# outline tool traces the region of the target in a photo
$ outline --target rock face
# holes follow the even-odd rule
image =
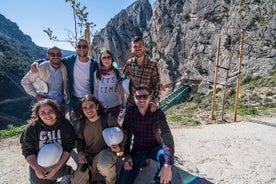
[[[275,3],[269,0],[265,3],[258,1],[232,3],[231,1],[223,0],[214,1],[212,0],[196,0],[192,1],[180,0],[155,0],[152,12],[149,0],[138,0],[114,17],[94,38],[94,53],[104,46],[110,48],[115,55],[121,67],[130,55],[129,46],[131,37],[135,35],[143,35],[147,45],[147,50],[151,57],[158,62],[162,76],[162,81],[164,85],[172,83],[176,86],[180,84],[183,79],[189,79],[200,80],[199,92],[207,92],[212,88],[217,59],[219,55],[219,67],[218,84],[225,84],[227,79],[228,84],[232,85],[236,82],[239,62],[242,57],[242,70],[241,72],[243,77],[249,75],[254,76],[258,75],[262,76],[267,75],[270,70],[276,67],[276,26]],[[240,58],[240,43],[242,31],[244,31],[243,55]],[[221,39],[220,49],[218,53],[218,42],[219,38]],[[175,87],[171,87],[171,91]]]
[[[92,45],[93,55],[94,57],[98,58],[99,52],[103,46],[111,50],[120,66],[124,65],[126,58],[129,58],[130,54],[129,50],[131,38],[135,35],[143,36],[143,32],[147,29],[148,22],[152,16],[152,8],[148,0],[138,0],[127,8],[123,10],[113,18],[107,23],[106,27],[99,32],[95,34]]]

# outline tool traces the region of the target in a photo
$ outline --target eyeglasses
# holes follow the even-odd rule
[[[149,98],[147,97],[150,95],[135,95],[135,98],[138,100],[143,100],[141,99],[145,100]]]
[[[82,49],[87,49],[89,47],[86,45],[77,45],[78,50],[79,49],[84,48]]]
[[[39,116],[45,116],[55,114],[55,111],[51,110],[50,110],[47,112],[43,111],[39,112]]]
[[[47,54],[52,57],[61,57],[63,55],[59,52],[57,53],[53,53],[51,52]]]
[[[100,59],[104,60],[109,59],[109,60],[113,58],[110,56],[105,56]]]

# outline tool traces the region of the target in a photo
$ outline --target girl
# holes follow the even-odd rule
[[[32,108],[32,115],[29,120],[30,124],[27,125],[23,133],[22,133],[20,141],[22,146],[22,152],[25,158],[29,165],[30,177],[30,182],[33,184],[55,184],[58,178],[63,177],[63,182],[66,183],[66,179],[68,182],[72,170],[70,166],[66,164],[69,158],[75,143],[76,137],[73,127],[69,121],[64,118],[64,113],[62,109],[59,104],[55,101],[50,99],[43,99],[34,104]],[[61,157],[57,163],[51,166],[47,167],[39,165],[37,158],[37,156],[41,148],[46,144],[54,144],[60,144],[63,149]]]
[[[121,94],[118,90],[117,85],[119,81],[121,78],[120,71],[112,65],[113,61],[113,57],[111,52],[110,51],[106,49],[102,49],[100,53],[99,60],[100,62],[99,69],[95,71],[94,76],[94,96],[100,101],[101,101],[104,106],[105,110],[105,113],[109,113],[117,119],[121,109],[125,107],[125,99],[124,94]]]

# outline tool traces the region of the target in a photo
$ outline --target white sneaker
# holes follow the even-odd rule
[[[62,181],[61,179],[60,184],[71,184],[71,175],[66,175],[64,177],[63,175]]]

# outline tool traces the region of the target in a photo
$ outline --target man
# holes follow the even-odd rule
[[[171,182],[172,177],[172,170],[174,155],[174,143],[173,138],[164,113],[161,109],[156,109],[155,113],[150,111],[150,103],[152,99],[151,93],[150,89],[146,86],[141,85],[134,89],[134,99],[135,105],[129,106],[127,108],[126,113],[122,127],[126,131],[128,139],[124,151],[125,158],[122,171],[121,171],[118,184],[132,184],[139,173],[140,169],[143,165],[146,159],[152,159],[158,162],[158,171],[155,176],[154,181],[156,183],[166,184]],[[132,146],[132,139],[131,141],[132,136],[134,137]]]
[[[65,58],[62,58],[61,61],[65,66],[67,70],[68,76],[69,98],[70,96],[69,110],[70,114],[70,116],[72,111],[77,104],[81,97],[87,94],[93,94],[94,92],[94,72],[98,69],[98,65],[97,61],[92,58],[91,59],[88,55],[88,44],[86,40],[84,39],[77,39],[75,47],[77,55],[70,56]],[[36,64],[34,63],[32,66],[31,70],[32,72],[36,72],[35,68]],[[76,129],[76,126],[74,122],[73,124]]]
[[[153,93],[152,96],[151,107],[151,111],[155,111],[157,107],[157,105],[160,99],[161,85],[159,70],[156,62],[152,61],[145,53],[145,46],[143,41],[141,37],[137,36],[135,36],[131,41],[131,51],[134,55],[134,57],[129,59],[125,65],[123,70],[123,74],[128,78],[130,78],[130,93],[128,101],[129,103],[133,103],[134,102],[133,97],[134,88],[142,84],[147,85]]]
[[[75,47],[77,55],[70,56],[65,58],[62,58],[61,61],[66,67],[68,75],[68,81],[70,100],[70,104],[74,107],[82,96],[88,94],[93,94],[94,90],[93,73],[94,75],[94,73],[98,67],[98,65],[97,61],[92,58],[91,59],[88,55],[88,44],[86,40],[81,38],[76,41]],[[31,71],[35,73],[36,71],[37,73],[36,66],[37,64],[38,63],[34,62],[31,67]]]
[[[61,59],[62,55],[60,50],[58,47],[54,46],[54,47],[49,48],[46,55],[49,60],[45,61],[38,66],[38,72],[36,73],[29,72],[25,75],[21,81],[21,84],[27,93],[32,96],[36,98],[37,102],[38,101],[45,98],[50,98],[55,100],[60,103],[61,103],[68,100],[69,96],[68,95],[68,91],[67,72],[65,66],[61,63]],[[39,80],[40,82],[39,86],[40,85],[46,84],[45,88],[47,89],[42,92],[35,89],[35,85]]]
[[[116,169],[115,165],[117,157],[116,154],[123,151],[124,144],[126,140],[125,134],[122,142],[117,145],[110,145],[106,143],[103,134],[103,130],[110,127],[119,127],[116,119],[112,116],[104,114],[104,108],[100,101],[93,95],[89,94],[84,96],[80,101],[76,109],[75,113],[78,120],[78,124],[77,146],[79,166],[72,178],[72,184],[77,184],[88,183],[88,179],[91,182],[96,182],[100,178],[96,176],[100,173],[105,179],[106,184],[115,184],[116,180]],[[82,164],[88,164],[84,169],[80,169],[85,166]]]

